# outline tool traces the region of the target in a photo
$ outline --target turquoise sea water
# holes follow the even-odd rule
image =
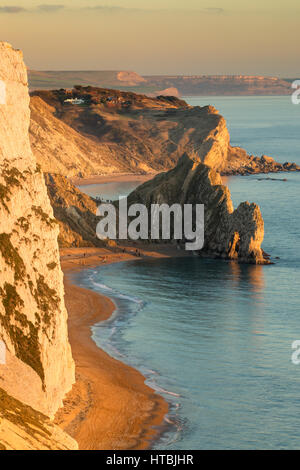
[[[147,378],[148,382],[170,402],[170,412],[167,420],[173,424],[152,447],[158,449],[294,449],[300,447],[300,366],[291,364],[292,341],[300,339],[300,173],[271,175],[277,181],[260,179],[266,176],[234,177],[227,179],[235,205],[243,200],[256,201],[261,207],[265,222],[265,235],[264,250],[279,258],[274,266],[251,266],[212,260],[203,260],[196,258],[137,261],[116,264],[83,271],[75,275],[77,283],[111,296],[117,304],[117,311],[111,320],[94,327],[94,338],[98,345],[119,359],[139,369]],[[189,100],[191,104],[214,104],[227,119],[233,145],[241,145],[251,153],[272,155],[280,161],[300,161],[300,106],[293,106],[288,97],[233,98],[203,97]]]
[[[84,185],[78,186],[81,191],[94,198],[99,197],[103,200],[106,201],[118,199],[119,195],[125,197],[129,195],[141,182],[140,180],[133,181],[111,182],[105,183]]]

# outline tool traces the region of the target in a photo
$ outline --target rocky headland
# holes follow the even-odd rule
[[[35,91],[31,98],[31,115],[30,136],[32,148],[38,162],[44,172],[56,173],[69,177],[86,177],[97,175],[130,173],[135,174],[146,174],[168,170],[174,167],[182,155],[187,152],[198,156],[203,162],[225,175],[262,173],[288,171],[299,171],[300,167],[292,163],[279,163],[270,157],[248,155],[245,150],[231,145],[226,121],[213,106],[195,107],[189,106],[186,102],[175,97],[163,96],[152,98],[147,96],[113,90],[79,86],[70,90]]]

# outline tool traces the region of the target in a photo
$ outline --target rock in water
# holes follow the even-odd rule
[[[234,210],[229,189],[223,185],[220,174],[200,161],[199,157],[193,157],[186,154],[180,160],[177,166],[171,171],[158,175],[152,180],[145,183],[137,188],[128,198],[128,204],[143,203],[148,207],[152,204],[166,204],[171,205],[175,203],[186,204],[205,204],[205,241],[203,249],[199,251],[199,255],[219,258],[236,260],[240,262],[256,264],[269,264],[264,258],[261,246],[264,236],[264,224],[260,209],[255,203],[243,202]]]
[[[63,277],[60,266],[57,238],[58,234],[58,225],[54,219],[43,176],[31,151],[28,132],[30,120],[27,72],[20,52],[15,50],[3,41],[0,45],[0,79],[6,88],[6,101],[0,105],[0,283],[0,338],[6,345],[6,365],[0,365],[0,383],[3,390],[21,402],[51,417],[61,405],[65,394],[70,390],[75,379],[74,366],[68,339],[67,322],[67,314],[64,303]]]

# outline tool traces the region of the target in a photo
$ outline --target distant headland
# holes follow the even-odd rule
[[[96,87],[111,88],[138,93],[146,94],[150,96],[162,95],[185,96],[215,96],[219,95],[226,96],[256,96],[288,95],[291,94],[291,84],[296,78],[284,78],[264,76],[233,75],[156,75],[142,76],[135,72],[129,71],[41,71],[29,70],[29,86],[31,90],[38,89],[69,88],[75,84],[83,86],[91,85]]]

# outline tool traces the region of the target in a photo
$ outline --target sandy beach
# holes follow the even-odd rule
[[[136,370],[114,359],[97,347],[91,336],[91,326],[110,317],[116,307],[110,299],[95,292],[73,285],[67,275],[72,272],[101,264],[153,257],[187,256],[185,252],[178,251],[171,247],[154,245],[143,249],[139,247],[141,257],[136,256],[136,246],[129,245],[119,250],[88,248],[68,248],[61,250],[62,267],[65,274],[65,297],[69,318],[68,322],[71,347],[76,366],[76,383],[64,402],[64,407],[57,414],[55,422],[76,439],[81,450],[112,450],[145,449],[161,430],[168,407],[167,402],[146,385],[144,376]]]
[[[114,182],[125,182],[138,181],[142,182],[147,181],[153,178],[157,173],[150,173],[148,174],[122,174],[100,175],[91,175],[90,177],[80,178],[70,178],[70,180],[74,185],[78,186],[96,184],[101,184]]]

